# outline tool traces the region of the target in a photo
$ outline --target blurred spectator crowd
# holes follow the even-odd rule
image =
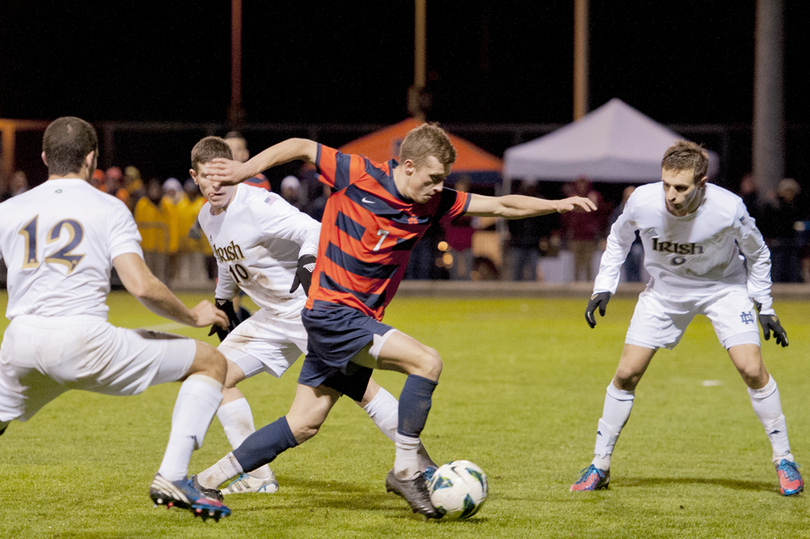
[[[572,212],[506,222],[502,230],[496,230],[495,220],[463,217],[444,227],[432,227],[414,250],[405,275],[406,279],[443,279],[462,280],[511,279],[515,281],[592,281],[611,226],[619,216],[635,186],[601,185],[598,190],[588,178],[582,177],[571,183],[515,182],[512,192],[549,199],[576,195],[591,198],[600,209],[595,212]],[[201,236],[197,216],[205,201],[193,179],[142,177],[138,167],[97,169],[91,179],[92,185],[124,202],[133,213],[141,235],[146,263],[163,282],[173,286],[208,286],[216,277],[216,264],[207,240]],[[763,192],[750,174],[741,179],[738,191],[764,237],[772,256],[772,280],[776,283],[810,282],[810,213],[799,182],[789,178],[782,180],[774,190]],[[297,176],[288,175],[275,185],[290,204],[320,221],[331,189],[319,183],[315,170],[304,167]],[[641,282],[647,278],[643,268],[643,250],[637,237],[623,268],[625,282]],[[0,195],[1,201],[26,191],[29,186],[25,172],[17,170],[10,179],[8,191]],[[235,159],[244,162],[249,158],[246,141],[240,134],[232,132],[225,137],[232,149]],[[478,192],[470,177],[462,175],[451,182],[450,186],[461,191]],[[261,174],[245,182],[271,191],[272,182]],[[567,260],[565,265],[557,264],[559,275],[551,275],[555,260]]]

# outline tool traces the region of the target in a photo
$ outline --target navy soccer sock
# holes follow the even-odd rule
[[[432,394],[438,383],[417,375],[409,375],[402,389],[399,402],[399,412],[397,432],[407,437],[418,438],[423,430],[432,402]]]
[[[285,416],[284,416],[254,432],[233,452],[234,457],[245,472],[250,472],[263,465],[273,461],[281,452],[298,445]]]

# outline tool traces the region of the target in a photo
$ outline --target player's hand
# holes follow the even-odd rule
[[[776,344],[785,347],[789,345],[788,337],[779,320],[775,314],[758,314],[758,319],[763,331],[765,341],[770,339],[771,330],[773,333]],[[758,313],[761,311],[761,303],[754,301]]]
[[[594,211],[598,208],[595,203],[587,197],[573,196],[557,201],[557,213],[563,213],[577,209],[583,210],[587,212]]]
[[[226,185],[233,185],[253,176],[249,171],[245,163],[240,162],[223,158],[216,158],[211,161],[203,165],[201,172],[208,180]]]
[[[611,292],[600,292],[592,295],[589,300],[585,313],[585,317],[588,324],[591,328],[594,328],[596,324],[596,320],[594,314],[598,307],[600,315],[604,317],[607,305],[611,296]]]
[[[208,337],[216,333],[221,343],[234,328],[239,324],[239,320],[234,310],[233,301],[224,299],[216,299],[216,309],[223,315],[223,319],[213,323],[209,332]]]
[[[311,284],[312,276],[316,262],[316,257],[313,255],[304,255],[299,258],[296,272],[290,291],[292,294],[299,286],[299,285],[303,287],[304,292],[308,295]]]
[[[191,325],[194,327],[204,327],[213,324],[218,324],[227,323],[227,316],[210,302],[206,300],[204,300],[190,310],[194,321]]]

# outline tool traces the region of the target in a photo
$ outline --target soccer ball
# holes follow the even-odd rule
[[[482,469],[472,462],[465,460],[456,460],[440,466],[435,472],[429,484],[429,490],[431,501],[435,508],[448,519],[466,519],[477,513],[486,499],[488,491],[487,479]]]

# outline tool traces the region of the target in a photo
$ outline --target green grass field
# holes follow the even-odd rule
[[[677,350],[659,352],[638,389],[634,410],[613,458],[611,490],[573,495],[567,489],[590,460],[606,387],[616,366],[635,300],[615,298],[595,330],[588,329],[583,317],[586,299],[468,300],[400,298],[391,305],[386,321],[440,351],[445,364],[423,439],[437,462],[466,458],[479,464],[489,476],[490,496],[482,510],[471,521],[424,523],[399,498],[385,492],[384,478],[393,461],[393,446],[350,400],[339,403],[316,438],[280,456],[272,466],[282,487],[277,494],[227,497],[234,515],[218,523],[203,522],[184,511],[152,507],[147,488],[159,465],[167,438],[177,384],[154,387],[139,397],[117,398],[74,392],[61,397],[27,423],[13,423],[0,442],[0,536],[11,538],[215,537],[330,538],[382,537],[433,538],[490,538],[569,537],[626,538],[809,537],[810,519],[807,499],[780,497],[767,438],[751,408],[746,389],[704,317],[695,320]],[[803,398],[810,393],[809,303],[777,300],[776,309],[792,340],[787,350],[765,342],[765,363],[778,382],[796,460],[810,463],[810,423]],[[251,403],[257,425],[263,425],[286,413],[293,396],[299,364],[280,380],[263,374],[240,385]],[[150,314],[126,293],[112,293],[110,322],[127,327],[157,327],[207,340],[205,330],[181,329]],[[216,418],[202,447],[191,460],[192,474],[209,466],[230,449]],[[405,378],[381,371],[374,376],[397,396]],[[203,296],[185,295],[190,306]],[[5,311],[6,296],[0,295],[0,307]]]

